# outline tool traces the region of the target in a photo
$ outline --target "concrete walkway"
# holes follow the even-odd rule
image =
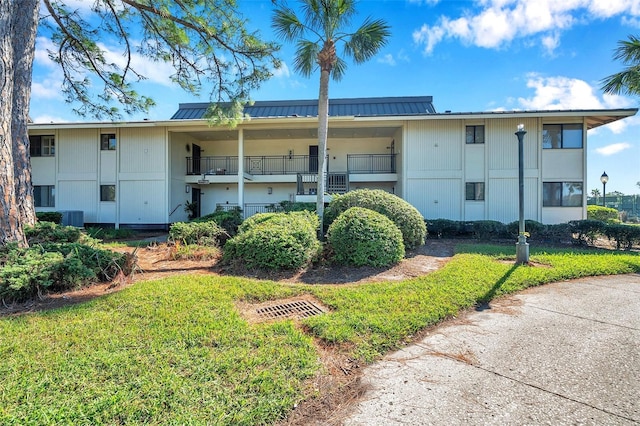
[[[539,425],[640,425],[640,275],[587,278],[542,286],[500,300],[482,310],[474,311],[434,329],[420,342],[388,356],[383,360],[365,369],[363,379],[370,388],[345,425]]]

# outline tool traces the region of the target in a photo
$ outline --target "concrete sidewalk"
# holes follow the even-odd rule
[[[481,310],[472,312],[436,328],[420,342],[388,356],[381,361],[365,369],[363,380],[370,388],[351,416],[345,420],[344,425],[457,425],[461,424],[522,425],[635,425],[640,424],[640,274],[590,278],[541,286],[500,300]]]

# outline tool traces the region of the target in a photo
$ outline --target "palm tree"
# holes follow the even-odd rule
[[[355,0],[301,0],[302,19],[299,19],[294,10],[282,3],[276,6],[272,22],[272,26],[279,37],[288,42],[295,42],[297,47],[294,63],[295,70],[308,78],[318,66],[320,70],[320,81],[318,105],[318,149],[317,212],[320,219],[320,235],[322,235],[326,167],[326,156],[328,125],[328,91],[330,75],[336,82],[342,78],[347,67],[344,57],[350,58],[357,64],[363,63],[374,56],[386,43],[390,34],[389,27],[385,21],[367,18],[362,25],[353,32],[349,31],[351,20],[356,13]],[[337,56],[336,47],[339,43],[343,45],[343,57]]]
[[[602,88],[605,93],[616,94],[640,95],[640,38],[636,36],[630,35],[628,40],[619,41],[618,46],[614,54],[614,59],[622,61],[627,67],[621,72],[612,75],[602,80]]]
[[[590,194],[591,196],[592,197],[596,199],[596,204],[599,203],[599,198],[601,195],[599,189],[592,189]]]

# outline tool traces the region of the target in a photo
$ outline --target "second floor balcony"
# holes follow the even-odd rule
[[[301,155],[285,155],[281,156],[244,156],[244,173],[252,175],[292,175],[317,173],[319,162],[317,156]],[[347,170],[334,170],[328,156],[327,159],[329,171],[337,171],[352,174],[389,174],[396,173],[396,154],[348,154],[347,159]],[[186,157],[187,175],[237,175],[239,162],[237,156],[203,156],[199,157]]]

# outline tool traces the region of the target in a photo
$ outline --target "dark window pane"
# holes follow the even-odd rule
[[[583,124],[563,124],[562,141],[562,148],[582,148],[583,127]]]
[[[466,200],[480,201],[484,200],[484,188],[485,186],[483,182],[478,182],[474,183],[465,183],[465,196]]]
[[[467,200],[474,200],[475,194],[475,187],[473,183],[466,183],[465,187],[466,199]]]
[[[101,185],[100,188],[100,200],[103,201],[115,201],[115,185]]]
[[[466,143],[469,144],[473,144],[474,142],[475,135],[475,131],[473,126],[466,126]]]
[[[543,184],[543,207],[554,207],[562,205],[562,183],[558,182],[547,182]]]
[[[117,145],[116,136],[115,134],[101,134],[101,150],[115,150]]]
[[[543,149],[556,149],[562,147],[561,143],[562,137],[562,125],[543,125]]]
[[[40,136],[29,136],[30,146],[30,156],[33,157],[37,157],[41,156],[41,141],[42,137]]]

